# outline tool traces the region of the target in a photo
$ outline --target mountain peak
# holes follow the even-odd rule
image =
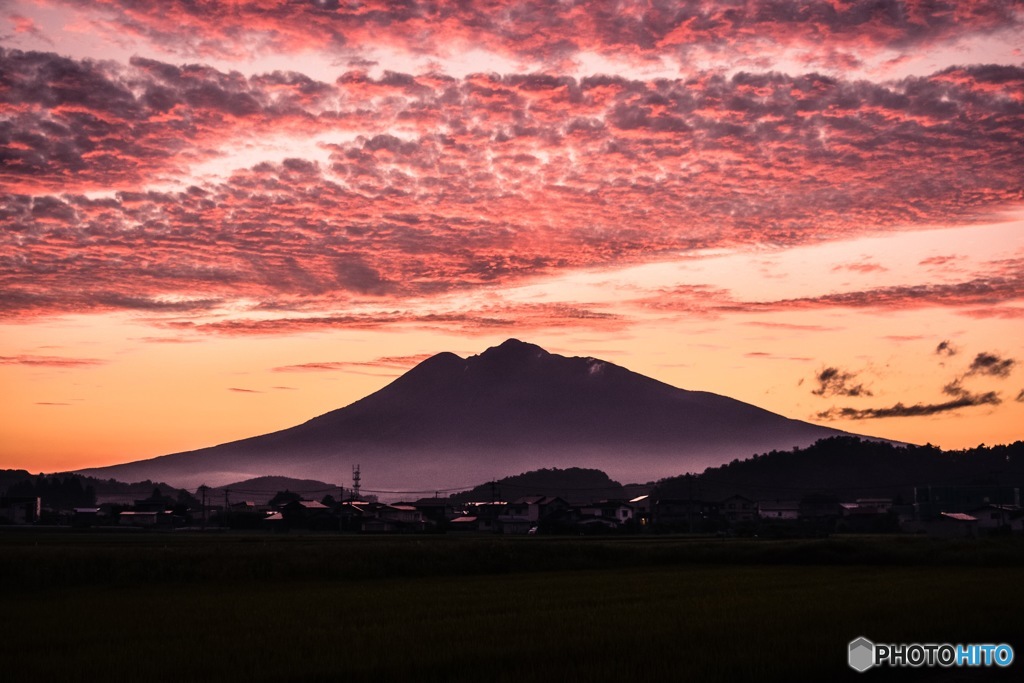
[[[510,361],[549,356],[550,354],[540,346],[522,341],[514,338],[511,338],[497,346],[489,348],[479,355],[478,358],[489,360],[505,360]]]

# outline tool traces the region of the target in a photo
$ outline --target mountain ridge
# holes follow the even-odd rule
[[[702,469],[765,450],[806,446],[821,438],[847,433],[791,419],[722,395],[678,388],[601,359],[553,354],[536,345],[513,339],[464,359],[446,351],[430,357],[384,387],[352,403],[283,430],[192,451],[83,471],[101,476],[161,479],[185,485],[219,485],[267,474],[333,481],[349,481],[352,465],[362,464],[366,488],[448,488],[545,467],[589,467],[601,469],[619,481],[645,481]]]

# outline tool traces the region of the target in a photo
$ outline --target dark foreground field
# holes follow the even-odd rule
[[[284,536],[74,535],[0,534],[0,679],[14,681],[587,681],[652,681],[1019,680],[1024,661],[1024,548],[1016,539],[958,543],[909,538],[790,541],[708,541],[676,538],[594,539]],[[877,642],[1009,642],[1019,659],[1007,672],[932,669],[854,672],[846,666],[846,644],[861,634]]]

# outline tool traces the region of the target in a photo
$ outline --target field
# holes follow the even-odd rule
[[[903,537],[787,541],[705,540],[671,537],[616,539],[282,536],[142,534],[0,534],[0,575],[4,584],[0,641],[3,680],[72,681],[226,681],[632,681],[968,680],[1019,679],[1020,660],[1001,676],[992,670],[873,670],[858,675],[845,664],[846,643],[861,634],[877,642],[1008,642],[1024,658],[1024,548],[1018,539],[955,542]]]

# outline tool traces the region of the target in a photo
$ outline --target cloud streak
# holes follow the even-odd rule
[[[370,361],[341,361],[313,362],[293,365],[274,367],[273,372],[330,372],[347,371],[352,369],[379,368],[404,371],[429,358],[431,354],[419,354],[421,355],[381,357]]]
[[[17,356],[0,356],[0,365],[17,365],[33,367],[71,368],[86,367],[92,367],[106,364],[107,360],[91,358],[73,358],[53,356],[29,355],[21,355]]]
[[[845,419],[859,420],[931,416],[964,408],[986,405],[998,405],[1002,402],[997,392],[988,392],[981,394],[965,393],[959,397],[946,402],[926,404],[920,403],[907,406],[901,402],[889,407],[860,409],[848,407],[830,409],[817,414],[817,418],[826,420]]]

